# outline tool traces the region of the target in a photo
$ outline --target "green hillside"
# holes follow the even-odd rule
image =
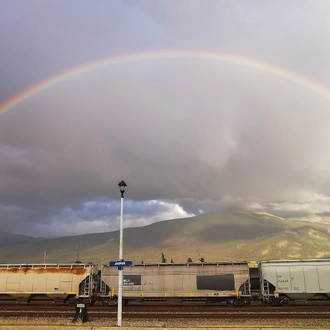
[[[330,242],[329,225],[325,224],[291,220],[277,217],[268,214],[236,211],[211,213],[189,218],[169,220],[138,228],[128,228],[124,230],[124,258],[135,263],[146,262],[160,262],[162,252],[168,261],[183,262],[190,258],[194,261],[198,261],[198,257],[203,257],[207,261],[253,260],[311,258],[321,258],[330,256]],[[106,233],[92,234],[52,239],[35,240],[10,247],[0,247],[0,263],[43,263],[43,252],[47,250],[47,262],[75,262],[77,258],[84,262],[105,263],[118,259],[119,231]]]

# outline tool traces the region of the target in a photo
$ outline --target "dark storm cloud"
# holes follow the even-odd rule
[[[47,230],[59,234],[116,229],[118,203],[101,197],[119,199],[118,182],[123,179],[128,183],[127,197],[135,201],[127,206],[127,225],[140,225],[167,218],[188,216],[209,210],[235,207],[265,211],[329,212],[326,207],[330,193],[330,158],[328,154],[330,135],[326,124],[330,121],[329,100],[305,87],[256,69],[205,59],[150,58],[145,60],[124,62],[82,74],[57,84],[33,96],[0,116],[0,229],[12,231],[16,225],[23,232],[47,234]],[[327,13],[330,8],[329,1],[208,1],[97,1],[97,6],[82,0],[78,6],[66,1],[7,2],[0,5],[0,69],[1,81],[0,100],[4,100],[44,78],[78,64],[106,56],[139,52],[149,49],[186,48],[248,56],[277,65],[329,87],[330,50],[328,41],[330,30]]]
[[[79,235],[79,234],[114,231],[119,229],[120,201],[106,198],[97,198],[99,199],[86,201],[75,205],[51,210],[47,208],[47,213],[35,212],[16,207],[12,207],[0,206],[0,215],[11,221],[2,223],[2,231],[10,232],[19,234],[23,233],[32,236],[50,237]],[[156,222],[172,219],[194,216],[192,212],[186,212],[180,205],[164,201],[151,200],[149,201],[137,201],[125,200],[124,228],[143,226]],[[43,220],[40,222],[40,216]]]

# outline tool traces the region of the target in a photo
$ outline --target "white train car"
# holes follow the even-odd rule
[[[306,259],[304,260],[295,260],[261,261],[259,264],[259,269],[261,296],[262,300],[265,304],[278,305],[283,305],[287,304],[291,301],[323,301],[330,300],[330,259]]]
[[[131,301],[139,302],[152,301],[182,302],[191,301],[216,302],[225,302],[230,305],[237,305],[251,303],[249,272],[248,262],[219,262],[217,263],[158,264],[152,264],[132,265],[123,269],[123,301],[125,304]],[[118,269],[115,267],[103,266],[101,273],[101,279],[108,289],[109,294],[115,299],[118,293]]]
[[[68,302],[72,302],[76,299],[91,298],[97,284],[93,279],[97,278],[98,270],[97,265],[87,264],[75,263],[73,264],[0,264],[0,301],[30,302],[37,301]]]

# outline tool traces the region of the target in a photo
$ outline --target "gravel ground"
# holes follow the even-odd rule
[[[284,328],[293,328],[330,329],[330,320],[310,319],[299,319],[295,320],[282,318],[277,320],[271,319],[241,319],[237,320],[225,319],[156,319],[129,319],[127,320],[123,319],[122,326],[125,327],[138,327],[181,328],[216,328],[223,327],[230,328],[261,327],[265,328],[267,327],[275,329]],[[80,322],[73,323],[67,318],[56,319],[48,318],[41,318],[29,319],[23,317],[19,318],[0,318],[0,329],[18,329],[23,330],[25,325],[30,327],[46,325],[48,329],[56,329],[57,326],[63,326],[72,328],[85,327],[90,329],[94,327],[112,327],[116,326],[116,320],[112,319],[105,321],[104,319],[100,320],[95,319],[83,324]]]

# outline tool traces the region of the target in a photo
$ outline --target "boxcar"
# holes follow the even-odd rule
[[[330,260],[326,259],[309,259],[307,260],[270,261],[263,261],[259,263],[259,270],[261,294],[262,300],[265,304],[280,305],[288,304],[291,301],[306,301],[330,300]]]
[[[183,301],[226,302],[230,305],[246,304],[251,302],[249,274],[248,262],[220,262],[218,263],[199,263],[177,264],[149,264],[135,265],[128,267],[124,267],[123,274],[123,301],[125,304],[134,300],[139,302],[152,301],[185,302]],[[101,273],[102,282],[108,289],[110,295],[115,299],[118,292],[118,269],[115,267],[103,266]]]
[[[77,264],[0,264],[0,301],[9,301],[28,302],[46,300],[56,302],[72,302],[76,299],[92,297],[96,284],[93,280],[97,277],[98,271],[97,265],[75,263]]]

